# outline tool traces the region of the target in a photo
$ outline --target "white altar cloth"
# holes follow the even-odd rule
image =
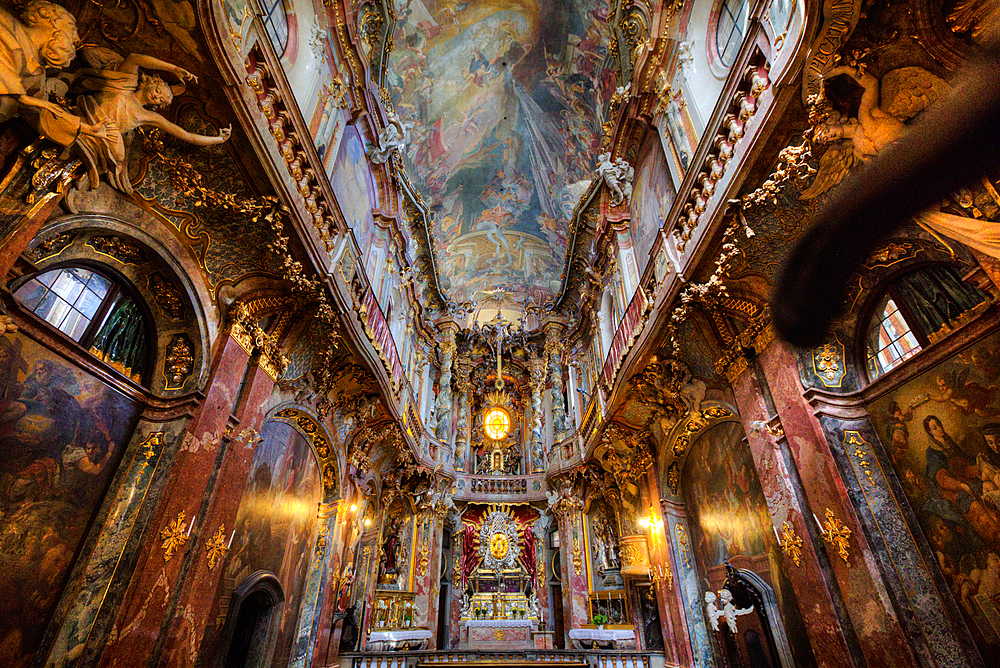
[[[426,643],[433,635],[431,630],[418,628],[401,630],[375,631],[370,633],[367,640],[368,648],[374,651],[382,651],[398,649],[405,647],[409,649],[423,649]]]
[[[411,629],[407,630],[376,631],[369,634],[369,642],[375,642],[386,641],[390,642],[432,638],[433,633],[428,629]]]
[[[587,649],[599,642],[605,643],[611,642],[616,649],[634,649],[636,645],[636,639],[634,631],[629,629],[602,629],[579,628],[570,630],[569,637],[579,649]]]

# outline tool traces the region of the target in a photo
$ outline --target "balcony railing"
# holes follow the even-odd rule
[[[644,291],[641,287],[636,290],[630,303],[615,334],[607,357],[602,369],[601,383],[605,391],[609,391],[612,386],[621,363],[641,329],[649,302]]]
[[[398,394],[402,385],[405,381],[402,366],[396,346],[381,308],[372,290],[367,288],[362,302],[361,317],[367,335],[381,359],[392,381],[394,390]]]

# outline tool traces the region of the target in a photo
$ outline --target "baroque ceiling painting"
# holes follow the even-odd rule
[[[475,300],[478,292],[501,288],[523,301],[545,302],[558,291],[572,212],[589,183],[600,142],[603,108],[615,90],[615,68],[605,67],[611,35],[608,4],[570,0],[556,3],[525,0],[480,3],[412,0],[398,4],[394,51],[386,80],[393,102],[404,123],[413,123],[404,162],[409,175],[429,203],[434,234],[439,239],[441,284],[455,302]]]

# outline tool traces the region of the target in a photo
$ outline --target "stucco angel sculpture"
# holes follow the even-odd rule
[[[723,606],[721,610],[716,605],[717,596],[711,591],[705,591],[706,614],[714,631],[719,631],[718,619],[724,617],[731,633],[738,634],[737,617],[751,613],[755,610],[753,605],[747,608],[736,608],[732,593],[726,588],[719,590],[719,598]]]
[[[45,137],[63,146],[69,146],[79,137],[103,137],[105,133],[103,124],[83,123],[79,117],[48,101],[52,82],[46,79],[46,69],[61,69],[69,65],[76,56],[76,47],[80,40],[73,15],[61,6],[47,0],[32,0],[26,4],[19,19],[0,7],[0,123],[20,115]]]
[[[128,194],[132,193],[127,166],[127,148],[134,130],[141,126],[151,125],[183,141],[199,146],[208,146],[224,142],[231,136],[231,128],[222,129],[217,137],[194,134],[169,121],[160,114],[147,108],[168,106],[176,95],[184,92],[187,81],[197,81],[196,77],[186,70],[153,57],[140,54],[131,54],[123,58],[109,49],[95,47],[84,50],[83,57],[91,67],[81,70],[72,87],[79,94],[76,101],[83,117],[90,123],[107,123],[107,137],[81,136],[76,145],[88,166],[91,189],[96,188],[101,174],[105,174],[112,186]],[[140,73],[140,69],[169,72],[181,82],[172,86],[155,74]]]
[[[930,105],[950,90],[948,83],[921,67],[904,67],[890,71],[879,80],[869,73],[847,66],[832,68],[824,77],[825,81],[841,75],[848,75],[862,86],[863,92],[857,118],[848,118],[835,110],[815,128],[814,142],[831,145],[820,159],[818,173],[813,183],[801,196],[802,200],[814,199],[841,181],[851,168],[872,158],[885,146],[901,137],[906,129],[905,122]]]
[[[388,120],[386,127],[379,138],[379,147],[371,146],[371,161],[376,164],[381,164],[389,160],[393,153],[403,149],[409,140],[410,130],[414,125],[410,122],[404,122],[395,111],[390,111],[387,116]]]
[[[856,120],[845,118],[835,111],[815,129],[815,142],[832,144],[821,158],[816,179],[799,199],[808,200],[817,197],[841,181],[851,168],[875,157],[885,146],[901,137],[906,130],[905,122],[946,94],[951,89],[948,83],[920,67],[905,67],[890,71],[880,81],[870,74],[850,67],[838,67],[831,70],[823,79],[845,74],[851,76],[863,87],[864,91]],[[913,220],[932,233],[952,238],[995,258],[1000,258],[1000,224],[929,209],[916,215]]]
[[[632,181],[634,177],[634,168],[623,159],[619,158],[612,163],[611,158],[611,152],[598,154],[597,175],[603,179],[611,194],[610,202],[611,206],[618,206],[624,201],[630,200],[632,193]]]

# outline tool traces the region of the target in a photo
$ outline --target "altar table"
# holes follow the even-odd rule
[[[590,649],[594,643],[611,643],[615,649],[634,649],[636,645],[635,632],[631,629],[604,629],[578,628],[569,630],[569,637],[579,649]]]
[[[534,642],[532,632],[535,627],[536,621],[529,619],[486,619],[482,620],[470,619],[460,623],[466,630],[462,633],[464,645],[470,649],[485,650],[505,650],[534,649]]]
[[[400,630],[380,631],[371,632],[368,637],[368,649],[372,651],[379,651],[403,649],[424,649],[425,642],[432,637],[433,633],[428,629],[404,629]]]

